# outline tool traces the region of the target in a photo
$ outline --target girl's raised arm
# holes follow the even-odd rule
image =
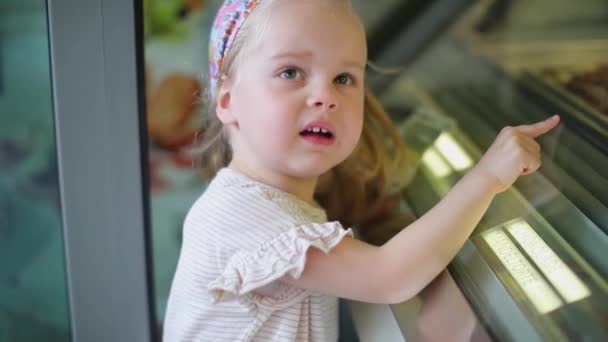
[[[486,211],[496,194],[509,188],[520,175],[532,173],[540,167],[540,147],[534,139],[556,127],[560,117],[554,116],[542,122],[503,129],[476,166],[459,181],[454,187],[437,205],[382,246],[377,247],[347,237],[327,254],[315,248],[310,248],[307,253],[307,263],[300,278],[284,277],[283,281],[293,285],[345,298],[374,303],[398,303],[413,297],[446,267],[466,241]]]

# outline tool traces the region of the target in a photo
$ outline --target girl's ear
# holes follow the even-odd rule
[[[238,124],[237,118],[233,113],[232,108],[231,93],[230,82],[227,80],[223,80],[218,90],[218,94],[216,108],[216,112],[219,120],[225,125]]]

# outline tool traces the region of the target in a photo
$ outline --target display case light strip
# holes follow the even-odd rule
[[[545,314],[554,310],[563,305],[562,301],[538,272],[518,249],[516,245],[511,241],[506,233],[501,228],[497,227],[486,231],[481,234],[483,238],[503,264],[512,277],[524,292],[529,299],[541,314]]]
[[[430,148],[423,154],[422,159],[423,163],[428,167],[435,177],[440,178],[447,176],[453,172],[453,170],[444,160],[438,153],[435,148]]]
[[[587,297],[592,293],[589,289],[581,280],[556,254],[525,220],[518,220],[506,225],[507,229],[524,250],[536,264],[546,277],[568,303],[574,302]]]
[[[439,151],[452,166],[456,170],[461,171],[469,168],[473,165],[473,161],[460,145],[456,141],[451,134],[447,133],[443,133],[436,139],[435,145]]]

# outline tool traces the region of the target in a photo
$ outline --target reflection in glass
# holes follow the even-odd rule
[[[448,28],[410,63],[405,42],[402,51],[396,46],[384,56],[395,61],[401,53],[408,64],[383,96],[396,108],[408,108],[411,114],[427,107],[444,114],[454,122],[456,128],[447,130],[473,158],[487,150],[503,127],[537,122],[557,113],[562,116],[562,124],[555,130],[537,139],[543,150],[543,165],[536,173],[518,179],[514,186],[495,198],[467,244],[452,263],[455,278],[476,310],[481,313],[493,334],[500,340],[529,340],[536,335],[549,340],[606,340],[607,294],[606,277],[608,266],[605,252],[608,245],[607,175],[608,159],[606,101],[606,63],[608,54],[608,1],[590,0],[581,4],[565,1],[516,1],[476,1],[454,21],[449,19]],[[428,161],[423,160],[424,167],[407,191],[408,202],[420,215],[432,207],[456,182],[462,171],[441,177],[434,174]],[[526,217],[530,222],[511,226],[503,223],[518,217]],[[424,131],[410,130],[410,141],[417,141],[412,135],[424,136]],[[495,305],[498,293],[504,293],[502,302],[509,305]],[[454,154],[439,152],[440,157]],[[473,262],[478,256],[484,263]]]

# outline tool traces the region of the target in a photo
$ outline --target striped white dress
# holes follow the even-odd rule
[[[338,337],[338,305],[337,298],[290,286],[278,280],[285,274],[298,278],[304,269],[307,249],[312,246],[327,252],[341,241],[342,237],[353,234],[336,222],[327,222],[325,212],[287,193],[255,181],[232,169],[224,168],[218,173],[202,196],[194,203],[185,220],[182,249],[168,302],[163,331],[163,342],[184,341],[336,341]]]

